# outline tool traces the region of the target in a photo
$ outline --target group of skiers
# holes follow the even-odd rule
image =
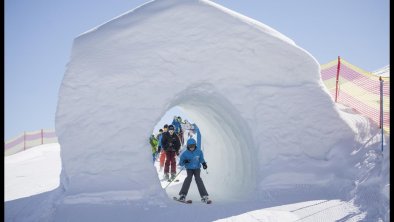
[[[160,165],[160,171],[162,171],[164,166],[164,179],[172,182],[177,177],[176,168],[176,156],[180,156],[179,161],[179,165],[187,170],[187,176],[185,179],[179,194],[179,200],[185,202],[192,178],[194,176],[201,197],[201,201],[207,203],[211,203],[208,197],[208,195],[203,182],[200,176],[201,168],[201,164],[204,170],[208,168],[204,158],[203,152],[201,149],[201,136],[198,128],[196,124],[190,124],[186,119],[183,123],[181,116],[175,116],[170,126],[166,124],[160,129],[158,134],[156,137],[153,133],[149,140],[152,148],[153,164],[159,157]],[[184,142],[183,130],[189,130],[188,139],[186,143],[186,148],[180,155],[181,147],[183,146]],[[192,136],[197,133],[197,142]]]

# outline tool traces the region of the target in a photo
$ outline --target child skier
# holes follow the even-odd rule
[[[196,148],[196,142],[193,138],[189,138],[187,142],[187,150],[182,153],[180,159],[179,163],[181,166],[185,166],[187,172],[187,176],[185,179],[181,189],[179,193],[180,197],[179,198],[180,201],[185,201],[192,179],[193,175],[195,179],[202,202],[207,203],[211,203],[211,200],[209,200],[208,195],[203,182],[200,176],[201,169],[201,164],[203,165],[203,169],[207,169],[207,165],[204,158],[202,150]]]

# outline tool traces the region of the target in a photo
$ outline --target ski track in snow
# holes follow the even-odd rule
[[[360,212],[357,207],[356,207],[351,203],[338,200],[317,200],[311,201],[274,207],[249,212],[236,216],[224,219],[218,220],[218,222],[231,221],[268,221],[302,221],[306,222],[308,221],[312,222],[321,221],[357,221],[362,220],[365,214]]]

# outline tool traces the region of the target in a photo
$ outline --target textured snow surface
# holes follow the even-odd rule
[[[168,109],[178,106],[197,123],[203,135],[204,148],[211,170],[207,184],[218,188],[210,192],[218,199],[228,201],[253,196],[255,191],[266,185],[265,181],[271,176],[269,171],[272,161],[287,161],[301,157],[310,157],[313,161],[324,160],[329,151],[345,141],[353,143],[352,131],[339,117],[329,96],[322,88],[318,64],[313,57],[290,41],[285,41],[282,35],[272,29],[228,11],[210,2],[190,0],[166,0],[151,2],[117,18],[80,36],[75,40],[70,61],[60,89],[56,120],[56,130],[62,150],[63,169],[61,183],[69,196],[84,192],[96,192],[137,190],[142,193],[141,200],[166,198],[160,186],[155,183],[155,173],[148,161],[136,162],[136,160],[148,160],[151,154],[144,148],[151,130]],[[293,169],[285,169],[284,173],[299,178],[305,177],[313,183],[325,183],[313,172],[299,172],[294,165]]]

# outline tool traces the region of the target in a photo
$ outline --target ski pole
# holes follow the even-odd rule
[[[160,152],[157,152],[155,155],[155,161],[154,161],[155,163],[158,159],[160,155]]]
[[[165,189],[174,181],[177,176],[181,173],[184,168],[185,170],[185,167],[182,167],[181,169],[176,175],[173,180],[172,180],[163,188]]]

